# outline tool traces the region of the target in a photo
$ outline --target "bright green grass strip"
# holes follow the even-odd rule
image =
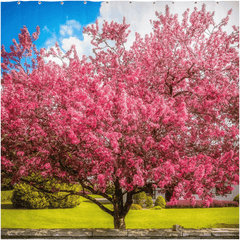
[[[126,218],[127,228],[171,228],[175,224],[181,225],[185,228],[194,228],[198,229],[203,228],[226,227],[238,227],[239,221],[239,208],[231,207],[227,208],[206,208],[184,209],[172,209],[152,210],[130,211]]]
[[[90,194],[88,195],[94,198],[103,198],[103,196],[99,195]]]
[[[105,198],[103,196],[99,195],[90,194],[88,195],[94,198]],[[91,200],[89,200],[83,197],[80,197],[81,203],[82,201],[87,202],[85,201],[91,202]],[[109,195],[110,197],[112,196],[110,195]]]
[[[6,209],[7,207],[11,208],[10,202],[7,204],[2,204],[1,219],[2,228],[28,228],[32,229],[45,228],[47,229],[52,228],[113,228],[113,218],[108,214],[104,212],[95,204],[88,202],[82,202],[79,207],[68,209],[50,209],[34,210],[12,209]],[[202,228],[225,227],[238,227],[239,221],[239,208],[230,207],[228,208],[211,208],[205,209],[201,208],[191,209],[173,209],[151,210],[141,210],[137,211],[131,210],[126,218],[126,224],[127,228],[171,228],[175,223],[183,226],[186,228]],[[111,207],[110,204],[105,206]]]
[[[3,209],[5,204],[2,204],[1,219],[1,228],[28,228],[32,229],[45,228],[47,229],[52,228],[113,228],[113,221],[112,217],[108,214],[104,212],[96,205],[92,203],[86,202],[82,202],[79,207],[67,209],[41,209],[35,210],[13,209]],[[10,202],[9,205],[5,207],[10,207]]]

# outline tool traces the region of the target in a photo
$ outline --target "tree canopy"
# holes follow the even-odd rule
[[[125,228],[124,219],[130,208],[133,195],[149,188],[160,188],[161,193],[173,189],[172,202],[181,197],[195,202],[194,193],[206,201],[208,207],[214,196],[213,189],[218,188],[218,194],[224,195],[232,190],[232,186],[239,183],[238,133],[239,99],[238,85],[239,75],[239,29],[234,25],[231,35],[221,29],[227,24],[230,13],[218,25],[214,22],[213,13],[206,11],[204,4],[201,10],[196,9],[189,15],[189,9],[184,13],[182,22],[178,21],[177,15],[171,15],[167,5],[165,14],[157,13],[158,21],[152,21],[152,33],[143,37],[136,33],[136,39],[128,51],[124,45],[127,41],[129,26],[123,18],[123,23],[105,22],[100,26],[96,23],[84,29],[84,33],[89,34],[92,38],[94,56],[78,56],[74,45],[68,53],[63,53],[57,43],[55,48],[38,50],[34,43],[40,32],[40,28],[31,37],[25,25],[19,35],[19,43],[14,40],[9,54],[2,45],[2,123],[2,171],[12,177],[12,183],[25,180],[33,174],[41,175],[44,179],[54,178],[63,183],[77,183],[82,185],[83,191],[69,193],[86,197],[95,203],[103,210],[113,216],[115,228]],[[100,195],[108,199],[113,205],[113,211],[88,195],[85,191]],[[44,191],[44,182],[33,181],[29,183]],[[111,197],[104,192],[109,185],[114,186],[115,190]],[[61,65],[46,60],[50,56],[63,60]],[[52,192],[60,190],[52,188]]]

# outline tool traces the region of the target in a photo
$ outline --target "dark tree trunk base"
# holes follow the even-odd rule
[[[126,229],[125,220],[124,218],[114,218],[114,228],[117,229]]]

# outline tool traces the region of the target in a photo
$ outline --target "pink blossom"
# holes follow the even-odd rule
[[[46,178],[48,174],[45,172],[41,172],[41,177],[42,175],[45,179]]]
[[[138,175],[134,175],[133,178],[133,185],[144,186],[144,181],[143,177]]]
[[[18,156],[23,156],[24,154],[24,152],[22,151],[20,151],[18,152],[17,153]]]
[[[125,178],[121,178],[119,181],[119,182],[122,187],[126,187],[127,186],[127,182]]]
[[[99,186],[101,187],[105,187],[106,183],[105,182],[105,176],[103,174],[99,174],[98,177]]]
[[[45,169],[51,169],[51,167],[50,163],[46,163],[44,166]]]

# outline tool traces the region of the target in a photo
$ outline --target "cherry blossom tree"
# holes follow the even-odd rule
[[[32,37],[25,26],[21,31],[18,44],[14,39],[9,54],[2,45],[2,171],[12,177],[12,183],[25,181],[44,192],[61,191],[53,187],[51,190],[44,189],[44,179],[54,178],[60,183],[80,183],[83,190],[79,192],[69,192],[89,199],[114,218],[114,228],[125,229],[125,217],[131,208],[133,194],[159,187],[161,192],[173,191],[172,202],[180,198],[189,199],[195,204],[194,194],[205,200],[206,206],[209,206],[215,193],[213,189],[218,188],[218,194],[224,195],[232,190],[232,185],[239,184],[238,167],[239,162],[238,153],[238,104],[239,100],[238,85],[238,65],[239,29],[235,25],[231,34],[227,34],[223,29],[231,13],[218,24],[214,22],[213,13],[207,12],[204,4],[201,10],[194,9],[189,17],[189,9],[184,13],[182,22],[178,21],[177,15],[171,15],[167,6],[164,14],[157,13],[158,20],[152,22],[153,32],[143,38],[136,32],[136,38],[131,48],[127,51],[124,45],[127,41],[129,25],[124,20],[121,24],[114,22],[104,22],[100,28],[98,22],[85,28],[84,32],[92,37],[94,57],[78,56],[74,45],[68,53],[63,53],[57,43],[55,48],[38,50],[34,44],[40,33],[39,27]],[[90,196],[88,192],[100,195],[112,203],[113,211]],[[43,176],[43,181],[27,181],[32,174]],[[45,59],[50,56],[61,59],[62,65]],[[112,195],[106,194],[106,188],[111,185],[116,189]]]

